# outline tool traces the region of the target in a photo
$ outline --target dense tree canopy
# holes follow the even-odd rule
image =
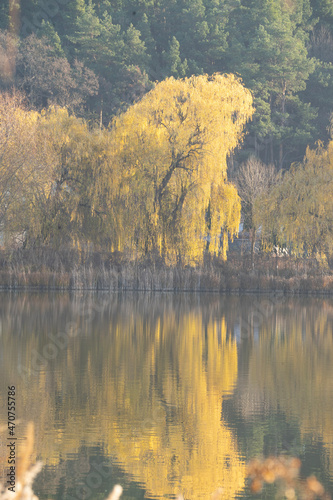
[[[333,14],[331,2],[327,0],[153,0],[118,0],[114,2],[87,0],[49,2],[42,0],[28,0],[16,3],[0,0],[0,90],[18,90],[25,95],[25,107],[34,115],[36,133],[29,125],[22,137],[29,133],[48,134],[44,142],[56,156],[52,181],[57,188],[50,191],[42,213],[51,215],[57,223],[40,225],[40,241],[65,241],[86,238],[115,249],[135,248],[138,254],[155,251],[175,261],[185,255],[194,260],[205,250],[214,253],[220,250],[225,257],[228,237],[235,233],[239,216],[239,201],[235,188],[227,181],[226,166],[228,157],[237,175],[241,164],[252,156],[283,171],[302,159],[308,146],[313,147],[319,139],[327,146],[333,107]],[[306,186],[299,166],[273,191],[287,198],[292,184]],[[251,114],[248,99],[235,78],[207,76],[226,73],[240,76],[244,85],[253,94],[255,111],[251,122],[245,123]],[[284,214],[284,229],[302,220],[303,205],[299,202],[293,211]],[[306,248],[319,248],[319,234],[330,231],[329,224],[312,234],[316,243],[301,243]],[[314,168],[321,154],[308,154],[303,170]],[[213,87],[218,85],[218,78],[227,97],[222,101],[215,97]],[[305,234],[289,234],[287,239],[306,240]],[[51,137],[50,126],[57,130],[58,144]],[[207,82],[207,94],[199,90],[199,82]],[[281,229],[278,224],[273,232],[279,241]],[[244,143],[240,141],[243,125],[247,134]],[[131,210],[134,199],[137,204],[137,211]],[[36,116],[50,106],[55,108]],[[330,197],[331,184],[325,186]],[[329,252],[325,235],[325,251]]]
[[[320,144],[316,150],[308,149],[303,163],[294,165],[285,175],[283,181],[272,192],[270,196],[263,198],[258,206],[264,226],[265,235],[269,241],[282,245],[286,245],[297,255],[317,255],[320,259],[333,256],[333,205],[332,201],[333,165],[333,141],[331,141],[326,149]]]
[[[121,172],[122,183],[118,194],[122,203],[123,223],[120,214],[116,217],[118,226],[122,222],[122,235],[119,239],[118,250],[128,246],[137,245],[139,253],[155,250],[173,260],[188,258],[201,258],[206,244],[210,252],[221,252],[226,256],[228,236],[237,233],[240,217],[240,205],[236,190],[227,180],[226,157],[238,144],[242,136],[243,126],[253,113],[251,94],[234,77],[216,74],[211,77],[203,76],[182,80],[168,79],[160,83],[137,104],[133,106],[113,123],[112,138],[115,149],[115,161],[111,170]],[[106,172],[113,191],[116,183],[111,173]]]
[[[233,75],[215,75],[179,80],[171,78],[160,83],[140,101],[114,120],[110,130],[87,126],[87,122],[72,115],[64,108],[50,108],[39,113],[22,109],[13,97],[7,95],[3,99],[0,136],[2,151],[0,180],[3,184],[2,194],[3,218],[9,202],[15,199],[15,216],[6,217],[6,232],[18,231],[25,236],[26,242],[58,245],[76,242],[106,245],[109,249],[144,255],[155,252],[171,262],[201,260],[205,249],[226,256],[228,237],[237,233],[240,217],[240,202],[235,187],[227,181],[227,156],[242,139],[243,127],[253,113],[252,96]],[[15,148],[21,134],[20,149]]]
[[[264,142],[262,157],[267,162],[275,163],[280,168],[292,160],[297,151],[297,147],[305,147],[314,135],[313,121],[316,116],[316,110],[311,108],[310,104],[301,100],[298,94],[306,89],[306,82],[309,76],[314,70],[314,62],[308,55],[306,47],[307,32],[302,26],[306,12],[296,15],[282,7],[279,2],[270,2],[260,0],[255,2],[249,1],[236,10],[230,20],[230,28],[228,66],[229,71],[237,71],[243,76],[245,84],[254,92],[257,112],[251,127],[251,137],[260,142]],[[256,146],[255,154],[261,153]]]
[[[153,82],[161,81],[170,76],[180,78],[207,73],[224,72],[240,74],[246,87],[254,92],[256,112],[240,158],[255,153],[264,161],[285,168],[302,157],[308,144],[314,144],[317,139],[328,141],[327,127],[333,107],[332,94],[333,85],[331,44],[333,27],[332,3],[328,0],[218,0],[212,1],[162,0],[119,0],[115,2],[86,0],[49,3],[43,0],[27,0],[19,5],[19,17],[6,0],[1,0],[1,30],[16,31],[20,38],[21,65],[13,76],[16,87],[24,80],[27,90],[31,88],[26,81],[43,81],[43,95],[62,106],[63,96],[75,94],[74,102],[79,98],[86,118],[102,119],[106,126],[113,116],[135,102],[150,90]],[[44,39],[48,49],[38,48],[40,62],[47,55],[49,62],[42,66],[35,55],[37,41],[24,42],[25,38],[32,34]],[[31,94],[31,106],[40,105]],[[53,68],[46,76],[45,67]],[[8,45],[2,52],[11,52]],[[34,64],[23,63],[32,60]]]

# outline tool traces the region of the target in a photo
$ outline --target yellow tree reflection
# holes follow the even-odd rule
[[[105,455],[117,462],[132,479],[142,484],[148,496],[156,498],[183,493],[185,498],[206,499],[219,487],[223,488],[222,498],[231,500],[244,485],[245,466],[239,454],[235,437],[221,417],[222,398],[232,393],[237,380],[237,347],[235,342],[227,337],[226,323],[223,317],[183,303],[176,306],[165,301],[141,299],[112,305],[99,313],[91,323],[87,317],[75,315],[75,301],[70,305],[61,300],[53,304],[45,298],[37,300],[35,306],[31,301],[11,303],[11,314],[7,316],[5,337],[8,359],[19,359],[25,377],[20,377],[12,361],[4,362],[1,372],[9,374],[20,395],[20,405],[36,424],[36,445],[39,457],[47,464],[57,465],[60,460],[79,452],[82,445],[103,446]],[[40,370],[34,372],[32,352],[43,353],[50,342],[49,332],[54,336],[61,332],[72,318],[71,328],[79,326],[80,334],[70,337],[65,348],[59,348],[54,357],[40,362]],[[12,332],[18,331],[17,321],[21,321],[22,332],[19,343]],[[55,314],[56,326],[49,319]],[[39,311],[34,321],[34,308]]]

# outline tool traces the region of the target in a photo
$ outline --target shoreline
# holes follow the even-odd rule
[[[298,259],[290,257],[277,258],[266,254],[257,254],[253,266],[249,255],[232,253],[225,262],[220,257],[206,258],[202,264],[184,265],[178,264],[172,265],[166,264],[160,257],[152,256],[135,260],[119,252],[80,252],[76,250],[55,250],[51,248],[39,248],[9,252],[0,251],[0,291],[62,291],[77,292],[81,291],[106,292],[163,292],[170,293],[177,292],[196,293],[247,294],[314,295],[328,296],[333,295],[333,270],[328,267],[324,268],[314,259]]]
[[[102,279],[94,273],[79,280],[70,273],[61,274],[40,272],[31,274],[27,273],[22,276],[11,275],[9,280],[3,280],[0,272],[0,292],[32,291],[43,292],[93,292],[124,293],[128,292],[145,293],[205,293],[243,295],[263,295],[268,294],[297,296],[333,296],[333,276],[294,277],[290,278],[252,276],[248,274],[236,277],[229,277],[221,276],[217,284],[216,275],[210,283],[210,276],[203,271],[199,272],[194,267],[194,272],[189,274],[180,272],[173,269],[169,271],[166,281],[173,281],[173,273],[177,274],[176,284],[162,284],[158,272],[154,280],[154,272],[149,276],[149,280],[135,278],[123,280],[121,275],[113,273],[109,280],[105,274]]]
[[[0,293],[15,292],[13,293],[26,292],[32,293],[33,292],[43,293],[50,292],[77,293],[81,292],[104,293],[114,294],[131,293],[143,293],[147,294],[160,293],[165,293],[169,294],[174,293],[205,294],[236,295],[236,296],[247,295],[258,295],[263,296],[268,295],[293,296],[298,296],[329,297],[333,296],[333,291],[313,291],[309,290],[305,291],[285,291],[280,289],[276,290],[222,290],[206,289],[202,290],[184,289],[177,289],[173,290],[159,289],[150,290],[140,289],[130,289],[112,290],[105,288],[101,289],[87,288],[47,288],[42,286],[12,287],[4,287],[0,285]]]

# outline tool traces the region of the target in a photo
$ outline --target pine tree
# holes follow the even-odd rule
[[[173,36],[170,42],[168,51],[162,54],[164,62],[163,68],[167,76],[171,75],[177,78],[186,76],[188,70],[187,61],[186,59],[182,62],[180,55],[180,45],[177,39]]]
[[[254,3],[250,0],[244,0],[243,5],[233,15],[230,22],[230,41],[228,70],[240,73],[245,83],[254,93],[257,110],[253,123],[250,128],[252,136],[265,142],[264,160],[273,162],[281,168],[285,165],[287,159],[291,162],[293,155],[300,153],[298,147],[304,147],[311,138],[311,125],[316,116],[315,110],[299,99],[298,94],[306,89],[306,81],[315,68],[314,61],[308,57],[306,48],[307,34],[299,25],[292,21],[292,16],[280,7],[280,3],[275,0],[263,0]]]
[[[44,38],[48,44],[53,50],[55,55],[62,58],[65,57],[65,53],[62,47],[61,40],[53,25],[48,21],[47,22],[43,21],[41,27],[38,31],[39,37]]]

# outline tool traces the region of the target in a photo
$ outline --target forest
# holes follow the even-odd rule
[[[117,262],[148,260],[168,266],[196,266],[206,263],[230,261],[232,243],[242,223],[247,235],[248,267],[253,270],[260,255],[287,255],[298,273],[298,263],[305,260],[322,273],[331,271],[333,260],[333,143],[331,132],[333,105],[333,3],[329,0],[31,0],[22,3],[0,0],[0,223],[3,267],[15,256],[23,269],[33,249],[67,253],[60,266],[64,269],[80,255],[81,263],[97,253]],[[73,251],[77,257],[67,257]],[[39,267],[31,263],[30,270]]]

